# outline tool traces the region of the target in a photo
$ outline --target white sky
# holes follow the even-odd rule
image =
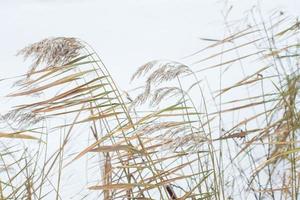
[[[153,59],[169,59],[176,60],[201,48],[207,44],[200,41],[199,37],[219,38],[223,36],[221,12],[224,6],[224,0],[151,0],[36,0],[0,0],[0,22],[1,26],[0,33],[0,78],[19,74],[26,71],[27,67],[23,63],[21,58],[14,57],[16,51],[28,44],[52,36],[67,36],[78,37],[90,43],[98,52],[118,84],[124,90],[128,89],[129,78],[136,68],[142,64]],[[282,9],[295,16],[300,13],[300,0],[244,0],[228,1],[234,6],[230,17],[239,19],[247,9],[259,2],[263,10],[268,12],[275,8]]]

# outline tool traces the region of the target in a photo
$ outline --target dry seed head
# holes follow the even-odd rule
[[[148,95],[145,95],[145,93],[142,93],[138,95],[130,104],[129,108],[127,109],[131,110],[129,111],[134,110],[132,109],[138,106],[141,105],[147,101]]]
[[[143,76],[151,70],[152,68],[157,67],[158,67],[158,73],[166,68],[173,69],[171,68],[176,69],[174,72],[179,69],[181,69],[180,70],[176,72],[180,72],[183,68],[188,69],[188,71],[190,71],[188,67],[185,65],[178,62],[166,60],[154,60],[145,64],[138,68],[138,69],[133,75],[131,78],[131,81],[142,76]],[[152,75],[154,73],[153,71]]]
[[[169,63],[166,63],[156,70],[151,73],[147,80],[147,83],[158,83],[172,80],[176,78],[182,74],[187,73],[191,73],[191,71],[188,66],[184,65],[180,63],[175,62]]]
[[[44,117],[30,111],[31,110],[25,110],[17,109],[9,112],[4,115],[1,116],[1,121],[9,122],[12,125],[17,126],[13,128],[21,129],[24,129],[36,124],[45,119]]]
[[[144,75],[149,71],[161,61],[155,60],[153,61],[151,61],[145,64],[138,68],[138,70],[132,75],[131,80],[132,81],[137,78],[138,78],[143,75]]]
[[[152,105],[157,105],[165,98],[169,95],[173,96],[178,94],[182,94],[182,90],[180,88],[176,87],[162,87],[164,88],[160,88],[155,91],[153,95],[152,99],[150,103]]]
[[[205,141],[208,141],[207,137],[206,137],[198,132],[197,133],[197,129],[191,126],[183,124],[180,122],[174,122],[170,121],[172,122],[162,122],[155,124],[151,124],[143,126],[143,127],[139,130],[145,134],[143,135],[150,135],[156,132],[160,131],[160,135],[159,136],[155,136],[154,140],[157,140],[161,142],[162,146],[162,150],[173,150],[179,148],[190,148],[192,152],[194,149],[195,151],[199,150],[202,145]],[[192,128],[195,131],[191,131]]]
[[[146,81],[146,85],[143,87],[145,88],[143,92],[139,95],[137,97],[133,102],[131,106],[132,107],[145,103],[149,98],[151,93],[151,89],[154,85],[158,85],[162,83],[163,82],[170,81],[179,77],[180,75],[185,74],[192,73],[192,72],[189,67],[180,63],[172,61],[152,61],[148,63],[139,68],[135,74],[133,75],[132,80],[143,75],[153,68],[156,64],[159,68],[150,73]],[[166,93],[162,98],[167,95]],[[152,103],[156,102],[156,101],[152,101]],[[171,92],[170,90],[169,93]]]
[[[181,133],[182,134],[184,134],[191,129],[190,128],[189,126],[179,126],[181,127],[171,128],[169,129],[164,133],[163,137],[173,137]]]
[[[196,151],[201,147],[203,143],[207,141],[207,138],[203,137],[200,135],[195,133],[191,133],[183,136],[179,136],[171,139],[170,140],[166,145],[164,148],[169,149],[174,149],[187,147],[190,148],[190,151]]]
[[[34,61],[28,74],[29,77],[31,73],[36,72],[36,70],[39,65],[44,64],[46,68],[50,67],[63,65],[67,63],[80,55],[80,50],[85,47],[75,38],[56,37],[54,38],[47,38],[40,41],[32,44],[20,50],[16,55],[23,55],[25,59],[32,57]]]
[[[170,128],[174,129],[179,126],[182,126],[182,123],[180,122],[174,122],[170,121],[168,122],[161,122],[154,124],[150,124],[143,126],[140,130],[146,134],[150,134],[154,132],[159,131],[163,129],[168,129]]]

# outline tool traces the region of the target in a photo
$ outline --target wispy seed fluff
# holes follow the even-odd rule
[[[164,82],[170,81],[179,77],[180,75],[192,73],[191,69],[187,66],[178,62],[166,60],[155,60],[150,62],[149,62],[140,67],[134,74],[131,79],[132,80],[133,80],[142,76],[144,76],[149,72],[150,72],[146,79],[146,83],[144,87],[144,91],[135,98],[131,104],[131,108],[142,104],[146,102],[151,96],[152,87],[156,85],[156,86]],[[160,95],[157,93],[153,100],[152,103],[158,103],[161,99],[159,100]],[[170,93],[176,89],[170,89],[169,87],[169,92],[168,90],[164,90],[165,92]],[[154,100],[158,97],[158,102]],[[158,67],[154,70],[151,70],[156,67]]]
[[[80,50],[85,47],[80,43],[80,41],[75,38],[57,37],[53,38],[47,38],[40,41],[27,46],[19,51],[16,55],[23,55],[25,60],[30,57],[33,58],[33,63],[30,68],[28,76],[36,71],[39,66],[43,64],[45,68],[64,65],[80,55]]]

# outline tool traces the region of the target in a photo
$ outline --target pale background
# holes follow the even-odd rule
[[[0,33],[0,78],[16,75],[26,71],[28,66],[24,66],[21,58],[13,57],[18,50],[28,44],[42,39],[46,37],[58,36],[75,37],[81,38],[92,45],[100,55],[120,87],[125,90],[129,88],[129,78],[136,68],[148,61],[155,59],[166,59],[177,60],[203,47],[204,43],[198,37],[219,38],[223,37],[223,18],[221,13],[224,8],[224,0],[128,0],[21,0],[0,0],[0,22],[1,26]],[[296,15],[300,13],[300,0],[236,0],[227,2],[234,7],[231,12],[231,19],[238,19],[253,6],[259,4],[263,12],[268,13],[275,9],[282,9],[290,15]]]

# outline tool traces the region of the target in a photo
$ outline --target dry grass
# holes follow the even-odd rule
[[[251,15],[254,19],[231,25],[225,17],[228,34],[222,39],[202,39],[211,44],[183,60],[193,64],[189,65],[171,61],[151,61],[139,68],[131,80],[144,78],[144,84],[139,91],[129,95],[136,97],[132,99],[123,97],[106,68],[95,51],[87,43],[75,38],[54,38],[35,43],[21,50],[19,54],[33,58],[33,64],[30,69],[16,85],[17,89],[9,94],[10,98],[30,98],[2,117],[2,121],[8,129],[0,133],[1,140],[0,191],[1,199],[63,199],[62,194],[66,189],[64,174],[73,166],[80,166],[86,157],[86,177],[92,177],[81,192],[71,195],[76,199],[247,199],[298,199],[299,187],[299,106],[299,42],[299,22],[290,20],[279,12],[271,16],[270,21],[266,22],[255,15]],[[215,73],[213,82],[206,81],[206,74],[213,69]],[[54,136],[59,144],[56,148],[50,145]],[[237,81],[231,73],[243,73]],[[74,150],[74,138],[79,138],[76,148]],[[232,31],[233,27],[239,27],[238,31]]]

